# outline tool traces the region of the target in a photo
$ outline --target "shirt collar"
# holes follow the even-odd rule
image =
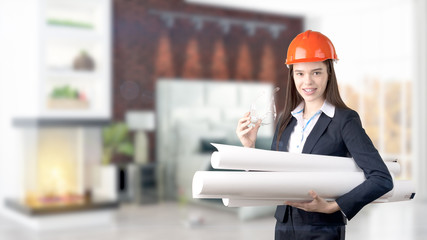
[[[303,112],[305,104],[304,106],[304,102],[302,102],[290,113],[294,116]]]
[[[335,106],[331,104],[327,101],[325,100],[323,105],[322,106],[320,110],[328,116],[328,117],[333,118],[335,113]]]
[[[328,117],[333,118],[335,113],[335,106],[331,104],[327,101],[325,100],[321,108],[320,109],[321,112],[325,113]],[[294,116],[302,113],[304,109],[304,102],[302,102],[290,113]]]

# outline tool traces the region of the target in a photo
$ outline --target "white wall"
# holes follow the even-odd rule
[[[401,77],[410,79],[414,79],[414,71],[413,66],[415,61],[414,34],[414,28],[415,24],[413,18],[414,10],[412,1],[400,1],[376,8],[372,8],[368,7],[362,10],[338,12],[334,14],[329,14],[316,17],[314,19],[308,18],[305,28],[309,29],[318,30],[330,37],[336,48],[340,60],[336,66],[336,70],[340,82],[359,84],[360,80],[367,75],[377,75],[384,79],[395,78]]]
[[[394,2],[379,9],[372,8],[366,11],[332,15],[307,21],[306,29],[314,28],[334,38],[331,40],[335,43],[340,61],[337,65],[337,73],[339,80],[353,84],[358,84],[357,79],[366,76],[379,76],[386,81],[395,78],[407,79],[412,81],[412,100],[413,104],[412,127],[412,179],[416,182],[417,188],[416,200],[427,200],[427,164],[426,160],[427,154],[427,128],[425,122],[427,118],[427,72],[425,67],[427,63],[427,2],[422,0]]]
[[[427,65],[426,58],[426,14],[427,10],[425,1],[413,1],[394,1],[386,5],[351,11],[343,11],[325,15],[308,17],[304,28],[319,31],[330,37],[335,46],[339,59],[336,69],[337,76],[340,83],[350,84],[361,92],[367,90],[362,81],[366,77],[378,78],[384,86],[389,81],[399,79],[412,82],[412,100],[413,104],[412,129],[412,139],[411,143],[412,149],[412,175],[408,177],[417,183],[417,199],[427,199],[427,185],[427,165],[424,160],[427,155],[426,147],[427,141],[427,130],[423,123],[426,118],[427,99],[425,96],[427,92],[425,81],[427,74],[423,66]],[[364,112],[363,106],[358,112],[363,116]],[[383,123],[382,125],[383,131],[387,131]],[[383,145],[378,147],[381,153]],[[381,95],[381,89],[378,89],[378,94]]]
[[[413,120],[414,132],[413,136],[414,150],[414,158],[417,160],[414,164],[414,172],[417,183],[417,199],[423,200],[427,200],[427,146],[427,127],[426,123],[427,117],[427,68],[426,70],[427,62],[427,2],[423,0],[414,0],[414,5],[415,37],[416,58],[414,66],[416,70],[415,81],[413,92],[414,112]]]
[[[38,88],[35,81],[29,81],[38,77],[36,74],[36,66],[29,63],[33,62],[38,48],[33,45],[38,44],[35,24],[37,24],[37,21],[30,21],[26,22],[21,16],[26,16],[30,19],[37,19],[36,15],[36,11],[29,11],[32,9],[37,9],[36,1],[29,0],[15,1],[8,1],[0,0],[0,52],[2,53],[0,59],[0,169],[0,214],[4,209],[3,205],[5,196],[19,195],[18,188],[22,184],[21,179],[17,174],[22,168],[19,155],[20,153],[19,148],[16,144],[16,138],[19,136],[12,127],[12,118],[17,114],[34,115],[36,112]],[[20,12],[14,11],[10,9],[20,9]],[[33,101],[28,101],[25,99],[33,99]]]

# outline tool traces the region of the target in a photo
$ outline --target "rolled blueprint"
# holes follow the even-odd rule
[[[192,188],[193,198],[214,198],[269,199],[293,199],[310,200],[309,191],[313,190],[321,197],[327,199],[334,199],[348,192],[363,182],[365,179],[363,172],[231,172],[209,171],[199,171],[194,174]],[[386,198],[391,196],[393,192],[389,192],[381,198]]]
[[[218,169],[250,170],[263,171],[271,171],[302,172],[358,172],[362,171],[352,158],[344,157],[338,157],[322,155],[293,153],[249,148],[212,143],[218,150],[218,152],[214,152],[211,157],[211,164],[213,168]],[[397,162],[385,162],[390,172],[397,176],[400,172],[400,164]]]
[[[256,199],[240,198],[223,198],[222,200],[224,205],[228,207],[234,207],[257,206],[270,206],[283,205],[285,201],[293,201],[297,202],[308,201],[305,199],[296,198],[276,199]],[[374,203],[381,203],[401,201],[405,201],[413,199],[415,194],[414,191],[415,191],[414,186],[411,181],[402,180],[398,180],[394,182],[394,188],[391,194],[391,196],[387,197],[380,198],[374,201]],[[330,201],[334,199],[324,199]]]

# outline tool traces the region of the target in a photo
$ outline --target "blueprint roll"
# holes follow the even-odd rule
[[[211,144],[219,150],[211,155],[211,164],[213,168],[218,169],[269,171],[304,172],[360,172],[363,170],[360,169],[352,158],[344,157],[338,157],[322,155],[293,153],[277,151],[265,150],[235,146],[211,143]],[[400,164],[396,161],[392,162],[388,161],[385,163],[388,168],[394,175],[398,175],[400,172]]]
[[[285,201],[304,202],[308,201],[309,200],[295,199],[290,198],[288,199],[250,199],[230,198],[223,198],[222,201],[224,205],[224,206],[231,207],[239,207],[260,206],[271,206],[284,205]]]
[[[415,196],[415,186],[413,182],[409,180],[395,180],[394,183],[394,187],[392,191],[392,195],[390,197],[384,198],[385,202],[392,202],[403,201],[412,200]]]
[[[236,207],[259,206],[272,206],[283,205],[285,201],[289,201],[302,202],[307,201],[307,199],[296,198],[278,199],[260,199],[252,198],[254,199],[234,197],[236,198],[223,198],[222,200],[224,205],[228,207]],[[388,197],[384,196],[374,201],[374,203],[384,203],[402,201],[408,201],[413,199],[415,195],[415,190],[414,185],[411,181],[401,180],[395,180],[394,183],[394,189]],[[334,199],[324,199],[328,201],[332,201]],[[311,199],[308,199],[309,202]]]
[[[193,198],[233,198],[278,199],[297,199],[310,200],[309,191],[313,190],[320,196],[326,199],[334,199],[348,192],[363,182],[365,179],[363,172],[264,172],[231,172],[209,171],[199,171],[194,174],[192,188]],[[391,196],[391,192],[388,192],[385,197]]]
[[[242,199],[236,198],[238,199],[232,198],[223,198],[222,201],[224,205],[224,206],[231,207],[239,207],[260,206],[272,206],[283,205],[286,200],[276,199]],[[293,200],[296,201],[300,201],[302,200],[296,199]]]

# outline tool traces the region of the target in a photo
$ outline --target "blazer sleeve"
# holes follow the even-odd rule
[[[349,220],[355,216],[364,206],[375,200],[393,189],[393,180],[384,162],[363,128],[358,114],[354,111],[349,111],[347,117],[345,117],[341,127],[342,138],[349,152],[359,167],[363,170],[366,180],[349,192],[339,197],[336,201],[347,218]]]

